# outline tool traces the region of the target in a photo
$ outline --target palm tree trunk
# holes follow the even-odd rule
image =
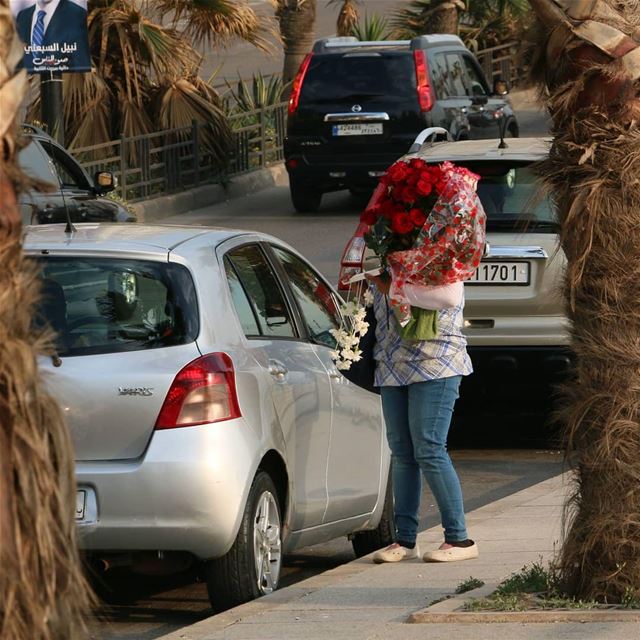
[[[572,496],[567,507],[566,535],[558,562],[565,589],[579,598],[619,602],[640,596],[640,139],[640,0],[604,0],[594,3],[547,0],[529,0],[538,17],[538,38],[533,48],[533,77],[548,94],[547,104],[553,120],[553,142],[549,159],[540,168],[557,202],[561,228],[561,244],[568,262],[564,291],[576,364],[574,378],[566,385],[563,413],[568,454],[576,469]]]
[[[359,14],[357,5],[360,0],[342,0],[342,4],[337,21],[337,36],[352,36],[354,28],[358,25]]]
[[[316,0],[278,0],[276,12],[280,27],[281,36],[283,41],[284,51],[283,82],[288,83],[293,79],[305,55],[311,50],[314,40],[316,12]]]
[[[84,620],[90,600],[77,553],[74,516],[75,496],[72,449],[61,411],[50,396],[44,392],[35,357],[47,345],[31,333],[31,318],[38,291],[35,269],[26,263],[21,250],[21,226],[15,192],[27,182],[17,165],[18,137],[15,119],[26,85],[25,72],[16,74],[15,69],[22,57],[22,46],[17,37],[7,0],[0,0],[0,266],[0,427],[0,637],[7,640],[64,640],[82,638],[84,631]]]
[[[459,0],[437,0],[433,9],[431,9],[427,24],[429,33],[458,34],[459,30],[459,11],[464,10],[465,4]]]

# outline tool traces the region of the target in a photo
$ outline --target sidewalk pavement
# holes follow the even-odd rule
[[[568,476],[558,476],[471,512],[467,517],[470,535],[479,543],[480,558],[458,563],[426,564],[419,560],[377,566],[367,556],[165,636],[161,640],[357,640],[493,640],[497,637],[507,640],[637,640],[639,615],[629,612],[591,612],[583,610],[555,618],[547,614],[480,615],[453,612],[466,597],[486,595],[501,581],[527,564],[551,560],[560,540],[563,505],[567,489]],[[457,586],[470,577],[481,579],[487,584],[481,589],[432,605],[435,600],[453,596]],[[421,532],[418,540],[422,551],[438,546],[442,540],[441,528],[437,527]]]

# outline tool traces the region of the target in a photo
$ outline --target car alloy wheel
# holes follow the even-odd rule
[[[258,597],[271,593],[278,587],[282,557],[282,531],[280,505],[275,484],[267,472],[258,469],[250,488],[236,540],[230,550],[222,557],[206,561],[203,568],[211,605],[216,612],[223,611]]]
[[[258,589],[263,594],[270,594],[277,586],[280,573],[282,556],[281,539],[281,525],[279,511],[275,497],[270,491],[264,491],[260,496],[257,502],[255,511],[253,536],[254,542],[254,558]]]

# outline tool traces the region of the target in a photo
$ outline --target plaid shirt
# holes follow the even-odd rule
[[[472,366],[466,348],[467,341],[461,330],[462,324],[464,300],[457,307],[440,310],[438,317],[438,335],[435,339],[426,341],[404,341],[398,333],[398,323],[386,297],[379,292],[376,287],[372,287],[374,295],[374,309],[377,322],[374,356],[376,363],[375,386],[405,386],[413,383],[473,373]]]

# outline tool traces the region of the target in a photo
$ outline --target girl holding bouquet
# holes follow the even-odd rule
[[[374,563],[393,562],[420,557],[416,543],[422,474],[426,479],[438,505],[444,530],[444,541],[439,548],[423,553],[424,562],[446,562],[478,557],[478,546],[468,537],[460,482],[447,451],[447,437],[462,377],[473,372],[462,329],[464,300],[463,281],[473,275],[484,250],[485,216],[475,191],[478,176],[448,163],[435,168],[415,158],[395,163],[383,178],[362,218],[371,227],[365,241],[381,258],[383,275],[366,277],[372,285],[376,322],[374,356],[376,362],[375,383],[380,388],[388,442],[392,455],[392,474],[395,506],[396,542],[374,554]]]

